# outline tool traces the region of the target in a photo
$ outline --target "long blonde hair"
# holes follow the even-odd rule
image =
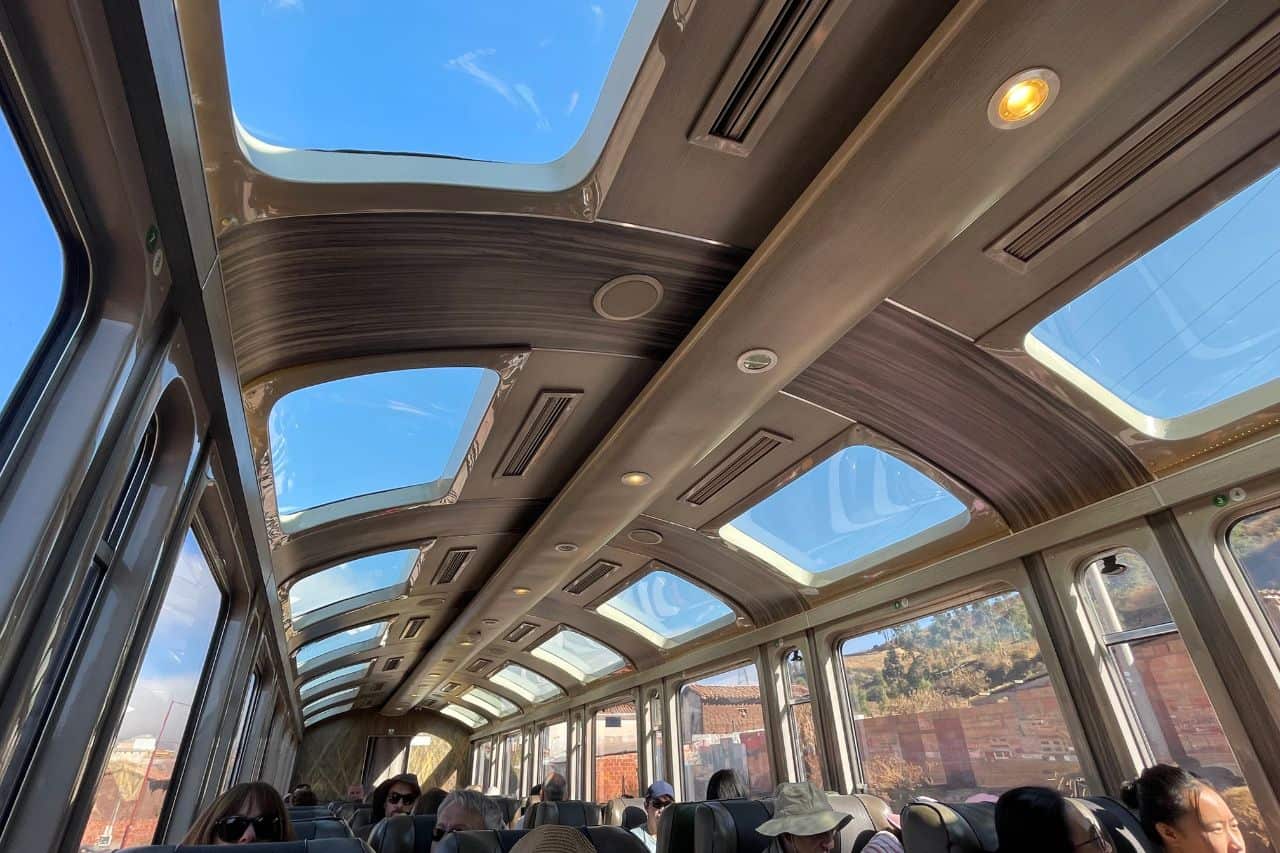
[[[182,845],[207,845],[216,843],[213,833],[213,826],[219,819],[239,813],[239,809],[246,804],[258,805],[260,814],[265,817],[274,816],[279,817],[281,829],[280,841],[294,841],[296,837],[285,806],[280,795],[270,784],[260,781],[241,783],[232,787],[222,794],[199,815],[182,841]]]

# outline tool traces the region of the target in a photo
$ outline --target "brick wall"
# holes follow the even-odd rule
[[[595,758],[593,771],[594,799],[599,802],[605,802],[616,797],[636,797],[642,795],[639,785],[638,752],[629,752],[602,756]]]

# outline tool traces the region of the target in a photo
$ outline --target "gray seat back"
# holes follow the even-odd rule
[[[350,828],[343,822],[333,817],[319,819],[303,820],[290,820],[298,840],[312,840],[322,838],[352,838],[353,834]]]
[[[836,811],[850,815],[850,820],[840,831],[837,841],[836,853],[857,853],[877,831],[889,826],[887,815],[889,808],[887,803],[869,795],[847,795],[827,794],[832,808]],[[872,812],[872,808],[881,813],[879,825]]]
[[[902,834],[905,848],[913,853],[997,853],[998,845],[994,821],[994,803],[950,804],[935,802],[914,802],[907,805],[902,811]]]
[[[254,853],[368,853],[368,848],[363,842],[353,838],[324,838],[311,841],[299,841],[253,844]],[[226,847],[213,845],[172,845],[133,846],[118,853],[225,853]]]
[[[526,829],[548,824],[554,824],[570,826],[600,826],[602,816],[599,804],[578,800],[567,800],[556,802],[544,802],[536,804],[532,811],[532,822],[526,822]]]
[[[605,825],[622,826],[624,813],[628,806],[644,809],[644,798],[618,798],[612,799],[603,805],[602,823]]]
[[[386,818],[375,825],[369,835],[369,846],[378,853],[429,853],[437,820],[437,815],[406,815],[402,814]]]
[[[450,833],[435,847],[434,853],[507,853],[530,830],[491,830]],[[605,826],[578,827],[599,853],[646,853],[646,847],[640,839],[619,827]]]
[[[763,853],[769,846],[772,839],[757,832],[756,828],[771,818],[773,812],[772,801],[740,799],[731,800],[709,801],[693,804],[693,850],[697,853]],[[674,846],[670,853],[676,853]]]

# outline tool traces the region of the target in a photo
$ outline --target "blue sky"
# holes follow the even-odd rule
[[[379,553],[346,562],[307,576],[292,585],[289,590],[290,615],[294,618],[321,607],[359,595],[403,583],[411,571],[419,553],[417,548]]]
[[[457,3],[429,0],[222,0],[222,27],[234,111],[242,125],[255,137],[284,147],[420,153],[490,161],[537,164],[554,161],[566,153],[583,133],[635,5],[635,0],[491,0]]]
[[[7,123],[0,119],[0,287],[4,310],[0,312],[0,410],[9,398],[54,316],[63,289],[64,263],[61,243]]]
[[[668,639],[678,637],[693,629],[731,614],[730,608],[718,599],[698,586],[668,572],[654,571],[617,594],[606,603],[625,613]]]

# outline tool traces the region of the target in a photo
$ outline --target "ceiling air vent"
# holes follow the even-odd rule
[[[411,618],[407,621],[401,638],[403,640],[411,640],[416,638],[420,633],[427,620],[427,617],[420,616]]]
[[[739,156],[747,156],[755,146],[802,76],[841,15],[850,4],[850,0],[766,0],[738,48],[689,135],[690,142]]]
[[[446,693],[455,693],[461,686],[460,682],[452,681],[447,683],[443,686],[442,691]]]
[[[503,639],[509,643],[518,643],[525,639],[535,630],[539,627],[536,623],[527,622],[522,622],[511,630]]]
[[[579,391],[543,391],[538,396],[520,428],[513,439],[495,473],[495,478],[523,477],[567,421],[583,392]]]
[[[695,506],[703,506],[775,449],[792,441],[784,436],[761,428],[696,482],[679,498],[681,502]]]
[[[447,584],[453,582],[463,570],[476,551],[475,547],[450,549],[444,556],[432,580],[432,584]]]
[[[404,657],[396,656],[398,657],[392,657],[387,659],[383,667],[383,672],[389,672],[397,670]]]
[[[620,564],[603,560],[599,560],[564,588],[565,592],[577,596],[582,594],[592,586],[616,570],[621,568]]]
[[[476,674],[480,673],[492,665],[493,661],[489,659],[480,658],[475,661],[466,667],[467,671]]]
[[[1137,192],[1143,177],[1185,155],[1243,112],[1244,102],[1262,96],[1261,89],[1269,82],[1280,82],[1280,35],[1273,24],[1270,35],[1260,34],[1227,57],[1148,119],[987,249],[987,255],[1021,272],[1097,219],[1102,213]]]

